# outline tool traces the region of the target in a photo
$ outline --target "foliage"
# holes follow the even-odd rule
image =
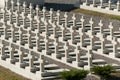
[[[73,70],[69,71],[65,71],[60,73],[61,77],[65,80],[81,80],[87,76],[88,72],[89,71],[83,70]]]
[[[111,65],[108,65],[104,66],[94,66],[92,69],[93,72],[101,77],[101,79],[105,79],[106,78],[111,74],[114,69],[115,71],[114,67],[110,66]]]

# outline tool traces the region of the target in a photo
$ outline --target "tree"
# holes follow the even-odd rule
[[[88,72],[89,71],[83,70],[72,70],[70,71],[65,71],[60,73],[60,75],[63,79],[64,80],[82,80],[87,76]]]
[[[109,65],[105,65],[107,66],[94,66],[92,69],[92,70],[95,74],[100,76],[101,78],[101,80],[106,80],[109,75],[110,77],[110,73],[111,74],[114,69],[115,71],[115,68]]]

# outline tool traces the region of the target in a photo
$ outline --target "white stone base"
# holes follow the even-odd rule
[[[39,76],[33,73],[31,73],[22,68],[18,68],[18,66],[11,64],[8,62],[0,59],[0,65],[6,68],[11,70],[12,71],[20,75],[33,80],[41,80],[41,76]]]
[[[81,4],[80,7],[82,9],[84,9],[98,12],[103,13],[114,15],[120,15],[120,11],[119,11],[115,9],[116,10],[112,9],[114,10],[110,10],[108,7],[104,8],[99,7],[101,6],[96,7],[90,6],[92,5],[88,6],[90,5]]]

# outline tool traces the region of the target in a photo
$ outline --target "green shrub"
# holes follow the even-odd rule
[[[73,70],[69,71],[65,71],[60,73],[61,77],[65,80],[81,80],[87,76],[88,72],[89,71],[83,70]]]
[[[94,66],[92,69],[93,72],[101,77],[102,80],[104,80],[111,74],[114,69],[115,71],[114,67],[110,66],[111,65],[107,65],[105,66]]]

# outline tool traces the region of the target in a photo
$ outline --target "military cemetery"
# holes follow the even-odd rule
[[[120,26],[119,22],[112,21],[108,21],[107,24],[104,19],[100,19],[88,18],[87,17],[83,15],[79,15],[74,13],[63,12],[59,11],[61,10],[55,11],[51,8],[49,11],[44,7],[41,9],[37,4],[34,9],[32,2],[28,6],[27,2],[23,2],[23,4],[21,4],[19,0],[16,3],[12,0],[8,4],[7,0],[6,0],[4,5],[3,6],[5,7],[1,7],[0,12],[0,65],[11,70],[12,71],[25,77],[34,80],[51,80],[60,78],[58,74],[63,71],[65,70],[78,69],[90,70],[94,65],[105,65],[109,64],[115,67],[119,70],[120,66]],[[120,5],[118,1],[117,5],[117,9],[111,10],[111,3],[109,0],[109,6],[105,8],[105,10],[109,10],[112,14],[119,14]],[[90,5],[88,5],[87,0],[86,1],[82,6],[81,4],[81,8],[88,8],[92,9],[96,8],[97,4],[93,1],[94,4]],[[102,3],[98,6],[100,10],[101,9],[104,11],[102,8],[103,3],[101,2]]]

